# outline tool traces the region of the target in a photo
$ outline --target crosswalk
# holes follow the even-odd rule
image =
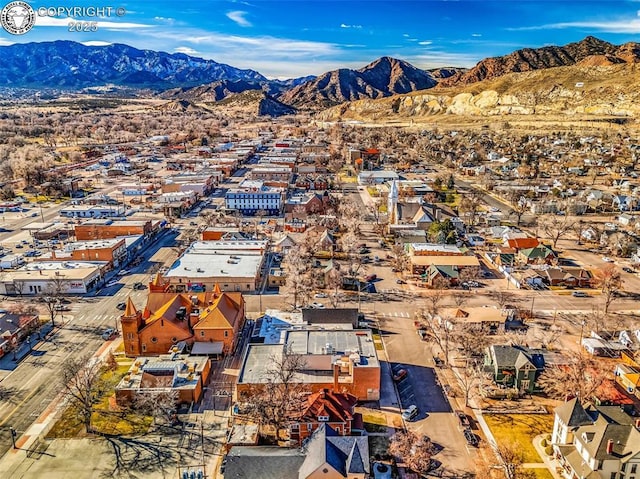
[[[382,312],[384,313],[378,313],[379,316],[387,318],[409,318],[410,314],[406,312],[392,312],[386,313]]]

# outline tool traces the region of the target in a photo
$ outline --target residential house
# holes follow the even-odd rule
[[[614,370],[614,378],[616,383],[624,390],[626,394],[637,399],[640,399],[640,353],[637,351],[622,351],[620,361],[616,366]]]
[[[486,371],[491,373],[495,383],[521,391],[531,393],[536,390],[536,380],[544,368],[545,362],[542,351],[519,346],[501,345],[492,345],[485,350],[485,358],[484,363]]]
[[[233,446],[227,455],[224,476],[233,479],[315,479],[321,477],[327,479],[366,479],[370,477],[370,462],[367,436],[340,436],[328,424],[322,424],[314,433],[304,447],[292,449],[273,446]]]
[[[637,205],[637,201],[634,197],[626,195],[614,195],[612,199],[612,204],[613,208],[619,211],[631,211],[635,209]]]
[[[551,247],[540,243],[537,247],[521,249],[517,253],[517,261],[526,264],[539,264],[543,263],[550,264],[557,259],[557,255]]]
[[[571,479],[628,479],[640,477],[640,423],[637,418],[630,415],[620,406],[605,406],[581,405],[577,397],[555,408],[555,417],[551,442],[555,456],[562,466],[564,477]]]
[[[244,299],[241,293],[222,293],[218,287],[211,292],[193,293],[174,293],[159,291],[152,281],[144,310],[137,310],[130,297],[121,318],[125,354],[128,356],[155,355],[166,353],[179,343],[184,343],[192,346],[196,343],[206,343],[206,347],[198,346],[199,351],[205,350],[210,355],[226,354],[233,351],[237,342],[239,332],[244,322]]]
[[[356,397],[348,393],[336,392],[330,389],[323,389],[308,396],[304,408],[296,419],[289,427],[289,437],[295,444],[300,445],[323,424],[328,424],[338,435],[351,436],[354,420],[359,417],[359,426],[362,427],[361,417],[353,411],[358,401]]]
[[[544,283],[551,286],[584,287],[592,287],[593,277],[590,271],[579,267],[556,266],[543,269],[538,272],[543,279]]]

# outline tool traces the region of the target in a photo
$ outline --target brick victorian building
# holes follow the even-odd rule
[[[122,332],[126,355],[134,357],[140,356],[166,354],[173,346],[182,343],[192,346],[195,352],[196,346],[205,346],[198,349],[208,354],[226,354],[233,350],[244,322],[245,304],[241,293],[234,292],[224,293],[216,286],[212,292],[194,293],[181,293],[167,292],[165,287],[157,278],[149,284],[150,290],[145,307],[141,310],[137,309],[130,297],[127,301],[125,310],[121,317]]]

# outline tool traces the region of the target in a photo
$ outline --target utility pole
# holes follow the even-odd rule
[[[10,431],[12,442],[13,449],[17,449],[16,442],[17,432],[13,427],[9,427]]]

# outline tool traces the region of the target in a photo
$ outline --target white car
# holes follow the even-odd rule
[[[127,270],[122,270],[118,272],[118,276],[123,276],[129,274],[129,271]]]
[[[113,280],[109,281],[106,285],[108,287],[114,286],[115,285],[119,283],[118,280]]]
[[[609,263],[613,263],[614,261],[613,259],[607,256],[603,256],[602,259],[605,262]]]
[[[328,298],[328,295],[325,293],[317,293],[313,296],[316,298],[321,298],[319,299]]]
[[[317,302],[312,302],[310,306],[313,308],[317,309],[321,309],[325,308],[325,305],[321,303]]]

